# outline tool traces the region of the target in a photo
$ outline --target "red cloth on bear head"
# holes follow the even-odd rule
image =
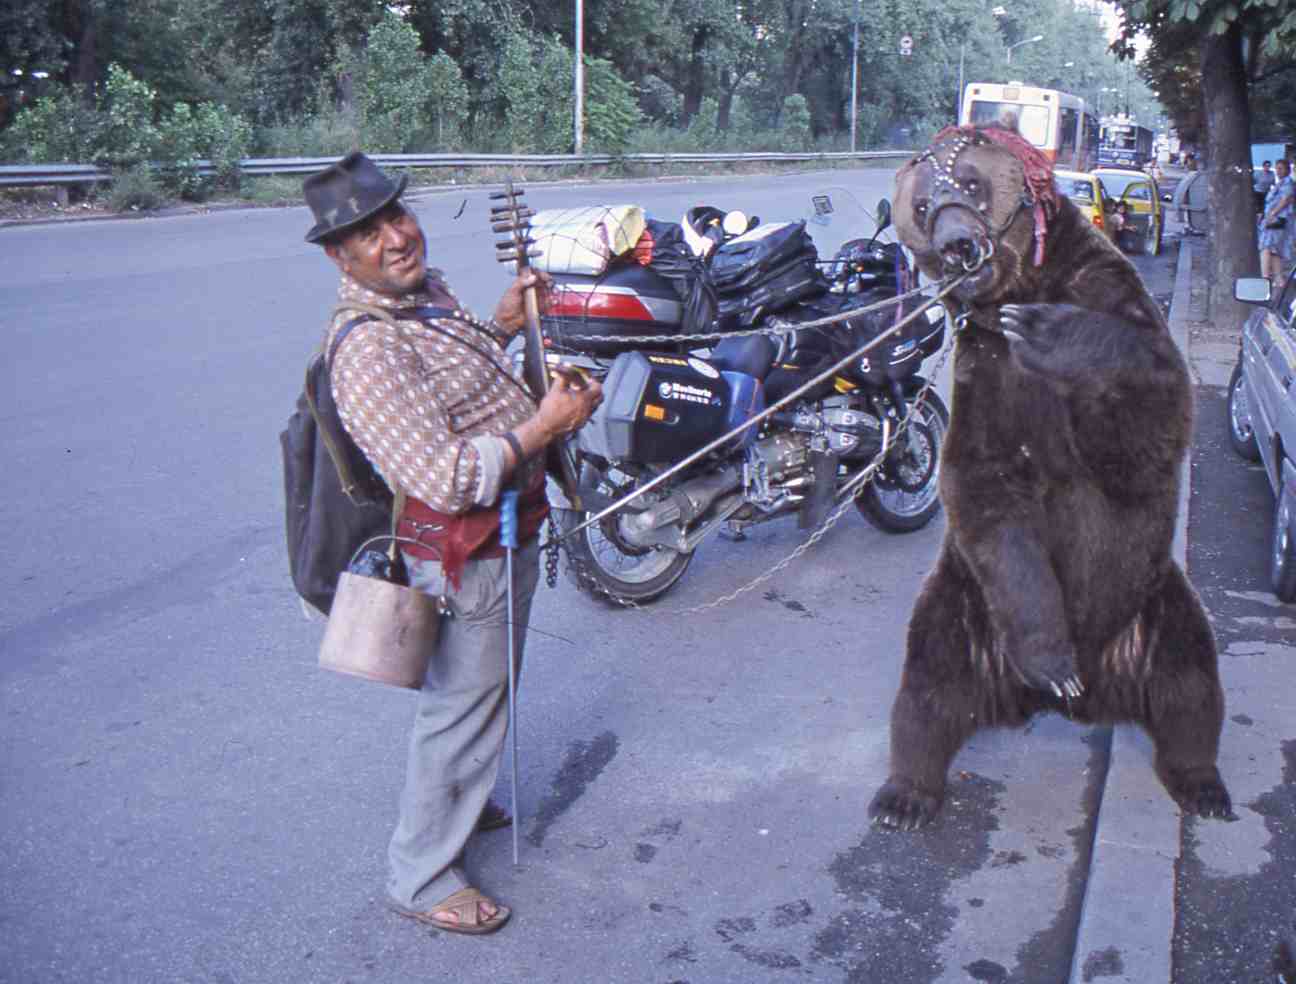
[[[959,136],[990,141],[1004,148],[1023,165],[1025,187],[1033,200],[1035,248],[1033,259],[1035,267],[1043,264],[1048,222],[1057,212],[1059,206],[1052,164],[1042,152],[1031,144],[1016,131],[992,124],[984,127],[970,126],[948,126],[941,130],[932,141],[933,146],[951,137]]]

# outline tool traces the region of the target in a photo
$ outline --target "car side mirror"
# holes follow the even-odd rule
[[[1254,277],[1236,278],[1234,285],[1234,296],[1237,301],[1254,304],[1266,304],[1271,300],[1272,284],[1267,278]]]

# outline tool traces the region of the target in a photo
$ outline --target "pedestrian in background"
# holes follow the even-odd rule
[[[470,934],[493,933],[509,919],[510,909],[475,888],[464,870],[464,848],[473,833],[515,822],[488,797],[495,783],[509,723],[507,698],[509,634],[513,633],[519,663],[539,571],[538,529],[546,514],[544,452],[549,444],[583,425],[602,398],[596,380],[581,389],[560,378],[538,404],[513,371],[504,347],[524,323],[524,290],[545,284],[547,275],[526,271],[505,291],[489,323],[467,313],[437,270],[428,269],[426,238],[415,215],[399,200],[406,180],[393,181],[364,154],[356,152],[305,180],[304,193],[317,221],[306,240],[321,245],[340,271],[339,307],[326,336],[326,349],[355,312],[346,306],[357,303],[388,310],[394,322],[370,315],[353,326],[334,356],[329,375],[340,418],[355,442],[392,487],[408,495],[399,528],[411,587],[444,600],[449,612],[436,641],[419,696],[396,829],[389,844],[387,895],[395,911],[443,931]],[[516,607],[509,623],[507,561],[499,537],[498,497],[509,484],[522,491],[513,589]]]
[[[1275,284],[1279,282],[1290,259],[1293,203],[1296,192],[1290,174],[1290,164],[1285,158],[1275,162],[1275,180],[1266,197],[1259,223],[1259,243],[1261,266],[1261,274]]]
[[[1255,209],[1257,213],[1261,213],[1264,208],[1265,200],[1269,191],[1275,183],[1275,177],[1269,160],[1264,160],[1260,170],[1255,173],[1253,181],[1253,190],[1256,198]]]

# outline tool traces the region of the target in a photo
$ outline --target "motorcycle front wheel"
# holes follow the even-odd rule
[[[578,589],[594,597],[614,602],[648,603],[665,594],[683,575],[693,557],[692,552],[683,553],[665,548],[636,546],[626,541],[619,533],[620,514],[614,514],[564,539],[566,572]],[[584,483],[596,476],[598,491],[618,499],[634,489],[636,480],[614,469],[602,473],[586,463]],[[575,529],[587,520],[593,513],[575,510],[559,510],[557,516],[563,535]]]
[[[949,423],[949,411],[934,390],[929,391],[906,431],[899,439],[900,445],[856,499],[857,508],[866,519],[885,532],[904,533],[916,531],[926,526],[940,510],[939,489],[939,461]]]

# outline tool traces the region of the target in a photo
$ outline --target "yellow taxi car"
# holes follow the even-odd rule
[[[1126,251],[1158,255],[1161,249],[1164,223],[1161,195],[1155,179],[1145,172],[1133,169],[1100,167],[1093,171],[1118,207],[1125,205],[1125,232],[1116,238],[1117,244]]]
[[[1115,239],[1110,218],[1115,212],[1116,204],[1109,196],[1101,180],[1094,173],[1054,169],[1054,182],[1059,194],[1069,198],[1092,224],[1110,238]]]

